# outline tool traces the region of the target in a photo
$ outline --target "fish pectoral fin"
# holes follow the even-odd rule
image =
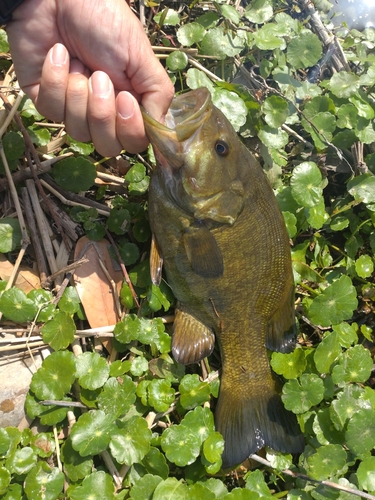
[[[296,341],[296,328],[295,321],[294,298],[294,288],[291,286],[291,293],[285,293],[285,299],[279,306],[270,320],[267,326],[266,337],[266,345],[269,350],[286,353],[290,352],[294,349]]]
[[[215,336],[211,329],[189,314],[181,310],[177,309],[173,327],[172,348],[172,354],[176,361],[185,365],[198,362],[212,353],[215,342]]]
[[[188,259],[192,268],[195,273],[204,278],[218,278],[223,274],[224,270],[223,256],[215,238],[208,228],[202,222],[197,222],[197,225],[193,225],[185,229],[183,236],[183,242]]]
[[[152,283],[157,286],[159,286],[161,281],[162,273],[163,260],[159,246],[153,233],[152,237],[150,255],[150,272]]]

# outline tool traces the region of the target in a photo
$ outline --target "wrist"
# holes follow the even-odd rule
[[[15,9],[24,1],[22,0],[0,0],[0,25],[2,25],[8,23],[11,19],[12,14]]]

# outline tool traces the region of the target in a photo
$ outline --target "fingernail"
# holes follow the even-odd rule
[[[128,119],[133,116],[135,108],[135,98],[128,92],[122,91],[124,92],[120,92],[117,98],[117,111],[121,118],[126,119]]]
[[[56,65],[60,65],[60,66],[66,63],[67,59],[67,51],[64,45],[60,44],[55,44],[53,48],[52,47],[51,57],[52,63]]]
[[[107,74],[101,71],[97,71],[91,76],[90,81],[92,90],[94,94],[100,97],[104,97],[108,96],[108,95],[111,90],[110,80]]]

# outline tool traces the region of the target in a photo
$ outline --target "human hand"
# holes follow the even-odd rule
[[[166,72],[154,55],[150,44],[141,24],[124,0],[26,0],[13,12],[12,21],[6,25],[12,56],[20,86],[33,101],[41,114],[54,121],[64,121],[68,134],[80,141],[93,141],[98,152],[104,156],[116,156],[123,148],[132,153],[144,150],[148,144],[139,107],[140,103],[155,119],[162,121],[172,99],[174,88]]]

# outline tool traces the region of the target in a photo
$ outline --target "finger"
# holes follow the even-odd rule
[[[65,112],[65,98],[68,81],[69,65],[69,56],[67,50],[64,45],[57,43],[49,51],[44,62],[39,90],[35,104],[40,113],[49,119],[56,121],[63,121]]]
[[[88,95],[89,91],[88,86],[88,73],[82,63],[78,59],[73,59],[70,64],[70,69],[66,94],[65,117],[65,126],[68,133],[71,137],[78,141],[84,142],[91,141],[91,137],[87,117]]]
[[[120,143],[116,135],[116,116],[115,97],[113,85],[107,74],[100,71],[95,71],[89,80],[88,114],[87,114],[89,127],[92,140],[98,152],[103,156],[115,156],[121,152],[122,148]]]
[[[149,142],[146,136],[142,117],[138,104],[135,98],[128,92],[123,91],[118,94],[116,100],[117,115],[116,122],[117,137],[125,150],[131,153],[137,153],[145,150]]]

